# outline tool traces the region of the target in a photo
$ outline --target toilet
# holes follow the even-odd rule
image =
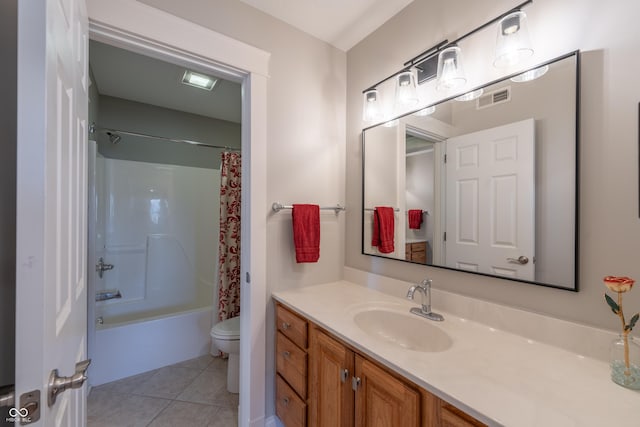
[[[239,363],[240,341],[240,315],[220,322],[214,325],[211,331],[211,335],[214,347],[228,354],[227,385],[227,390],[231,393],[239,393]]]

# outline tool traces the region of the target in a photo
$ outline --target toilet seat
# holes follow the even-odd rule
[[[232,318],[222,321],[213,326],[211,333],[212,337],[220,340],[231,341],[240,339],[240,315]]]

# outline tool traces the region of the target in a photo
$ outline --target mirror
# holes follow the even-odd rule
[[[364,130],[362,142],[363,156],[363,253],[411,262],[577,291],[577,181],[578,52],[574,52],[530,70],[547,70],[542,76],[530,81],[519,81],[521,74],[488,84],[479,98],[467,101],[450,99],[434,106]]]

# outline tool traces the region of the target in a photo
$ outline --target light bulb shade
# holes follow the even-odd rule
[[[395,105],[396,109],[406,109],[415,106],[419,101],[416,86],[415,77],[412,71],[408,70],[402,72],[396,76],[396,82]]]
[[[478,98],[483,94],[484,90],[485,89],[481,88],[470,92],[468,92],[455,98],[454,99],[458,101],[469,101],[474,100]]]
[[[363,101],[363,121],[367,122],[371,122],[380,121],[382,118],[382,110],[379,92],[375,88],[364,92]]]
[[[431,106],[424,108],[414,113],[415,116],[422,117],[427,116],[432,114],[436,111],[436,107],[434,106]]]
[[[534,52],[529,34],[526,14],[521,11],[516,11],[505,16],[499,22],[496,43],[494,66],[500,68],[513,66],[525,59],[533,55]]]
[[[457,46],[451,46],[441,51],[438,56],[437,79],[436,90],[449,90],[457,88],[465,84],[466,80],[462,62],[461,49]]]
[[[527,71],[511,78],[510,80],[514,82],[526,82],[531,81],[543,76],[549,69],[549,65],[544,65],[544,66]]]

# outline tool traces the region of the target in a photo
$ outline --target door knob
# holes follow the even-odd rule
[[[519,256],[517,259],[513,258],[507,258],[507,261],[511,263],[515,263],[523,265],[527,264],[529,261],[529,259],[525,256]]]
[[[54,405],[58,395],[68,389],[76,389],[82,387],[87,378],[86,371],[91,362],[91,358],[87,360],[76,363],[74,375],[69,377],[59,376],[57,369],[52,370],[49,378],[48,389],[48,406],[50,407]]]

